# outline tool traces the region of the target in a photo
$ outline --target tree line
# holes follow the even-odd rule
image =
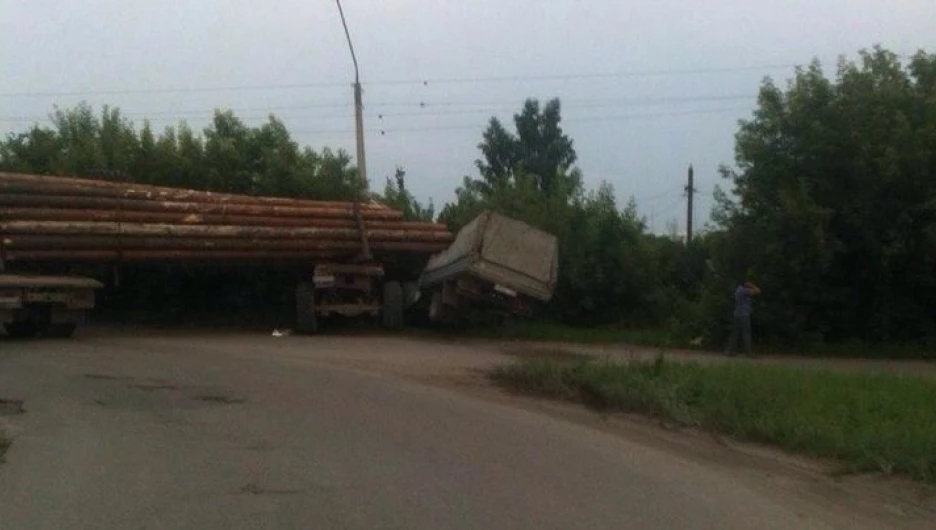
[[[453,200],[436,212],[434,206],[419,203],[407,189],[402,167],[374,197],[402,210],[409,219],[438,220],[456,231],[483,209],[495,209],[555,233],[560,241],[560,273],[556,299],[543,309],[543,318],[581,326],[665,327],[686,340],[700,338],[715,348],[723,345],[730,321],[732,287],[749,276],[765,291],[755,310],[755,329],[760,339],[789,346],[853,340],[914,342],[936,340],[936,56],[921,51],[904,63],[896,54],[878,47],[861,53],[858,62],[839,61],[831,78],[817,61],[797,70],[784,86],[765,78],[752,116],[738,124],[734,164],[720,167],[727,189],[717,188],[710,230],[688,243],[650,233],[633,200],[620,206],[609,183],[586,190],[572,139],[562,129],[560,100],[526,100],[509,126],[493,117],[481,134],[476,175],[464,176]],[[183,123],[155,134],[146,121],[139,131],[115,109],[105,107],[99,115],[86,105],[53,113],[51,126],[36,126],[0,141],[0,169],[107,178],[133,178],[139,182],[250,194],[348,200],[363,192],[351,159],[345,152],[299,146],[275,115],[258,127],[248,127],[230,111],[217,111],[211,124],[198,134]]]

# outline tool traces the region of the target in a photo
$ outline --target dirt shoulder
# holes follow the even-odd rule
[[[735,362],[797,367],[809,369],[822,369],[846,371],[864,371],[936,378],[936,362],[915,360],[857,359],[820,357],[816,358],[790,355],[759,355],[752,358],[740,356],[728,356],[720,353],[670,348],[656,348],[625,344],[593,345],[552,342],[522,341],[501,341],[495,342],[477,341],[478,346],[490,345],[507,355],[518,357],[571,357],[576,356],[624,361],[629,360],[651,360],[662,353],[668,360],[705,363],[724,363]]]

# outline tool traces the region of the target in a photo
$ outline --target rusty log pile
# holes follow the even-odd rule
[[[304,260],[353,257],[361,252],[363,246],[356,211],[360,213],[370,250],[377,257],[404,254],[428,256],[447,247],[453,236],[443,225],[404,221],[402,212],[374,203],[362,203],[357,207],[351,202],[249,196],[108,181],[11,173],[0,173],[0,258],[9,261],[89,261],[96,262],[216,260]]]

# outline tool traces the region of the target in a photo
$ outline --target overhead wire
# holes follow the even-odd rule
[[[608,79],[627,77],[648,77],[720,74],[795,68],[798,65],[790,63],[780,64],[779,63],[733,67],[717,67],[685,69],[632,70],[628,71],[553,74],[431,78],[364,81],[364,85],[377,86],[447,84],[471,84],[546,81],[558,81]],[[315,82],[202,86],[189,86],[137,88],[95,89],[76,90],[0,92],[0,97],[20,98],[33,97],[52,97],[106,95],[216,92],[280,90],[321,88],[347,86],[351,83],[345,81],[321,81]]]
[[[659,193],[647,196],[635,197],[635,199],[638,203],[643,202],[652,202],[667,197],[671,197],[675,194],[679,195],[680,191],[675,189],[664,191]]]
[[[718,75],[756,71],[783,70],[804,66],[802,64],[790,62],[728,67],[708,67],[704,68],[631,70],[600,72],[502,75],[498,76],[476,76],[371,80],[361,83],[366,86],[393,86],[443,84],[471,84],[543,81],[589,81],[597,79],[607,79],[637,77],[691,76],[698,75]],[[135,88],[91,89],[77,90],[0,92],[0,97],[20,98],[27,97],[49,97],[137,94],[218,92],[280,90],[342,87],[351,85],[349,81],[330,80],[326,81],[286,83],[204,86],[190,86]],[[911,58],[912,54],[896,54],[900,58]]]
[[[680,206],[683,200],[683,196],[677,196],[675,199],[669,202],[663,207],[659,210],[661,215],[671,212],[675,207]]]
[[[692,115],[731,112],[741,112],[749,110],[745,107],[733,107],[702,110],[681,111],[634,114],[578,118],[574,117],[563,119],[563,123],[569,122],[576,123],[587,123],[607,121],[618,121],[630,119],[637,119],[668,116]],[[457,124],[434,126],[372,128],[366,129],[367,132],[384,134],[399,132],[430,131],[439,131],[483,128],[484,124],[473,123],[469,124]],[[300,129],[295,131],[294,134],[316,134],[322,131]],[[350,129],[343,129],[329,132],[354,132]]]
[[[563,106],[568,109],[603,108],[618,106],[652,106],[657,105],[724,101],[755,100],[757,96],[737,94],[735,95],[677,96],[571,100]],[[459,105],[457,102],[377,103],[368,106],[375,108],[390,107],[417,107],[423,109],[418,111],[376,112],[367,112],[368,116],[372,118],[476,114],[515,109],[516,102],[497,102],[479,103],[475,105],[484,108],[452,110],[424,110],[439,106]],[[324,108],[350,108],[351,104],[309,104],[286,106],[236,108],[225,109],[236,113],[241,112],[265,112],[264,118],[275,111],[293,111]],[[141,111],[121,112],[121,116],[134,117],[178,116],[201,117],[211,117],[215,112],[195,109],[185,109],[177,111],[161,111],[145,112]],[[49,116],[0,116],[0,122],[16,122],[40,120]],[[308,117],[326,119],[353,117],[354,114],[342,114],[314,115]],[[467,106],[476,104],[463,104]]]
[[[680,206],[682,201],[682,196],[677,193],[677,196],[663,207],[659,209],[655,208],[651,208],[650,214],[651,216],[651,231],[657,234],[656,227],[656,218],[663,218],[665,223],[673,218],[667,220],[664,216],[673,211],[675,207]]]

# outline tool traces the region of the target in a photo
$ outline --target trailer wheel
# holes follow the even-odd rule
[[[43,333],[43,335],[50,338],[69,338],[73,336],[77,328],[77,323],[65,323],[60,323],[50,324],[47,329]]]
[[[403,288],[399,282],[388,282],[384,284],[383,293],[383,309],[382,314],[384,327],[393,330],[399,330],[403,328],[403,308],[404,304],[403,295]]]
[[[36,336],[38,332],[38,329],[33,322],[28,320],[26,321],[22,321],[12,322],[4,324],[4,327],[8,335],[12,338],[20,339],[25,338],[30,338]]]
[[[318,326],[317,317],[315,311],[315,290],[313,284],[304,282],[299,284],[296,289],[296,324],[298,332],[304,334],[314,334],[318,332]]]

